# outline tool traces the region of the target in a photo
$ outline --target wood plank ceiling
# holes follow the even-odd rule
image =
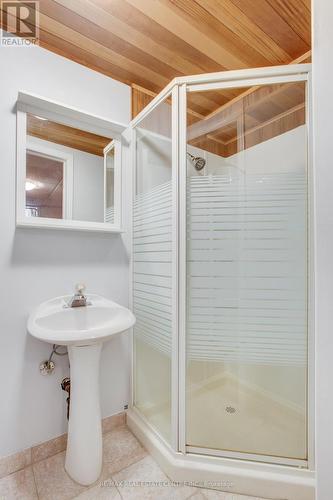
[[[311,0],[40,0],[40,45],[52,51],[109,76],[131,85],[133,89],[132,112],[134,117],[173,77],[209,72],[301,62],[308,62],[311,48]],[[189,111],[193,122],[213,115],[243,92],[235,90],[193,93],[189,97]],[[227,140],[232,140],[232,129]]]

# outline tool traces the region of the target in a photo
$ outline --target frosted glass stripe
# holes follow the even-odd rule
[[[187,197],[187,263],[188,285],[187,332],[187,359],[266,364],[288,364],[305,365],[307,352],[306,339],[306,285],[305,274],[306,264],[305,247],[306,182],[304,175],[294,174],[258,175],[242,177],[220,176],[196,176],[188,178]]]
[[[171,355],[171,322],[172,318],[171,301],[171,264],[172,260],[171,243],[171,183],[168,182],[154,188],[150,191],[137,196],[134,203],[133,238],[133,253],[134,281],[133,285],[134,305],[134,310],[137,320],[135,327],[135,333],[136,337],[169,356]]]
[[[105,211],[105,222],[110,223],[114,223],[114,208],[113,206],[111,207],[107,207]]]
[[[232,180],[227,176],[191,177],[188,183],[187,231],[189,295],[187,349],[188,359],[282,365],[287,364],[305,365],[306,360],[306,305],[304,269],[306,184],[302,175],[283,175],[279,174],[242,180]],[[171,183],[166,183],[136,197],[134,209],[134,310],[137,317],[136,336],[167,355],[171,354]]]

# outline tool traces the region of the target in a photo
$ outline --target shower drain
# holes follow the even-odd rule
[[[231,406],[226,406],[225,410],[227,410],[225,411],[232,414],[236,412],[236,408],[235,408]]]

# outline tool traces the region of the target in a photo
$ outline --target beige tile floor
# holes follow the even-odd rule
[[[71,480],[64,469],[64,462],[65,452],[61,452],[0,479],[0,500],[30,500],[34,499],[47,500],[67,500],[71,499],[84,500],[185,500],[190,498],[194,500],[265,500],[251,497],[180,485],[168,485],[169,479],[133,435],[126,426],[123,425],[112,430],[104,435],[104,463],[101,478],[93,485],[89,487],[82,486]]]

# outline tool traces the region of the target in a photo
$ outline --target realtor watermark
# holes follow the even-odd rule
[[[146,481],[129,481],[123,480],[117,481],[112,479],[108,479],[101,482],[100,485],[101,488],[109,488],[116,487],[120,488],[127,487],[133,488],[134,487],[166,487],[175,488],[187,486],[191,487],[219,489],[227,490],[233,487],[235,485],[230,481],[178,481],[166,480],[152,481],[154,480]]]
[[[0,42],[1,46],[28,46],[38,44],[39,38],[39,1],[1,0],[1,26],[2,26]]]

